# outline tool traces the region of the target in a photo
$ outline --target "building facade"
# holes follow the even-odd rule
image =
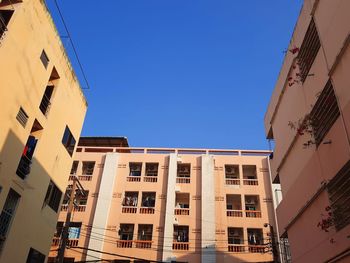
[[[59,36],[44,2],[35,0],[1,0],[0,5],[0,117],[1,124],[0,136],[0,262],[22,263],[26,262],[45,262],[50,249],[52,235],[55,231],[59,208],[67,183],[70,168],[75,147],[75,139],[79,138],[87,107],[85,99],[65,52]]]
[[[265,123],[267,138],[275,141],[274,155],[271,161],[271,171],[274,181],[281,184],[283,199],[277,208],[277,217],[281,236],[289,240],[292,262],[350,262],[350,205],[350,145],[349,141],[350,119],[350,71],[350,19],[349,14],[350,2],[346,0],[327,1],[305,0],[293,33],[265,118]]]
[[[101,259],[113,259],[119,262],[267,262],[273,261],[271,234],[275,230],[274,212],[268,162],[269,151],[218,150],[200,149],[130,148],[117,146],[123,144],[127,146],[126,138],[86,138],[82,137],[79,143],[71,171],[70,184],[67,189],[67,196],[61,209],[49,260],[54,263],[64,223],[73,179],[77,177],[86,195],[77,195],[69,231],[68,249],[65,254],[66,262]]]

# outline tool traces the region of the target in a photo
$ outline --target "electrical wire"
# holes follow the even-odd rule
[[[71,43],[73,50],[74,53],[78,63],[80,69],[84,79],[87,86],[87,88],[83,88],[82,86],[82,89],[90,89],[90,86],[88,81],[84,70],[82,64],[80,60],[72,38],[65,21],[61,11],[57,2],[57,0],[54,0],[55,5],[57,9],[62,22],[66,31],[68,37]]]

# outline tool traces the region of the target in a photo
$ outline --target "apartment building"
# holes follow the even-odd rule
[[[271,161],[271,171],[274,182],[280,182],[282,191],[283,199],[277,208],[277,216],[281,237],[289,240],[292,262],[350,262],[350,256],[350,179],[350,146],[349,141],[350,119],[350,49],[349,45],[350,41],[350,1],[344,0],[327,1],[305,0],[297,22],[274,90],[265,117],[265,123],[267,138],[275,141],[274,155]]]
[[[268,151],[218,150],[209,149],[137,148],[127,147],[127,140],[122,137],[109,138],[99,137],[82,137],[79,142],[72,168],[67,194],[61,210],[49,257],[49,262],[54,262],[67,212],[68,198],[71,194],[71,185],[74,178],[78,179],[85,195],[77,194],[69,232],[68,248],[65,254],[65,261],[70,262],[85,260],[107,259],[119,262],[273,262],[271,232],[276,231],[270,179],[268,167]]]
[[[43,1],[27,0],[1,0],[0,5],[0,105],[0,219],[0,262],[22,263],[27,262],[45,262],[50,249],[52,236],[55,231],[59,208],[66,187],[75,146],[75,141],[79,138],[87,106],[85,99],[65,52],[50,15]]]

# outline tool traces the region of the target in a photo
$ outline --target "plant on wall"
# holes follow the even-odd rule
[[[289,120],[288,125],[291,129],[296,131],[297,135],[302,136],[306,134],[310,135],[310,139],[303,143],[304,148],[307,148],[315,144],[316,144],[314,137],[314,128],[317,123],[316,119],[309,114],[306,114],[304,117],[295,122],[290,121]]]

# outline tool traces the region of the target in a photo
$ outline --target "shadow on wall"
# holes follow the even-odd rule
[[[1,212],[4,208],[6,199],[11,189],[20,196],[11,209],[12,213],[8,218],[10,223],[0,222],[1,226],[1,235],[5,236],[5,240],[1,242],[0,249],[2,249],[1,258],[6,258],[8,262],[18,262],[19,259],[24,261],[27,257],[31,247],[44,255],[48,255],[56,227],[59,209],[63,194],[60,197],[57,202],[48,202],[51,200],[47,196],[48,188],[51,181],[51,177],[35,156],[40,149],[40,139],[38,140],[35,151],[31,159],[27,163],[29,167],[21,169],[28,169],[19,176],[16,172],[26,150],[23,142],[10,130],[6,136],[3,146],[0,152],[0,184],[1,188],[0,197],[0,206]],[[57,157],[52,167],[52,170],[59,165],[59,160]],[[0,215],[0,220],[4,222],[4,217]],[[30,214],[30,220],[27,219]]]

